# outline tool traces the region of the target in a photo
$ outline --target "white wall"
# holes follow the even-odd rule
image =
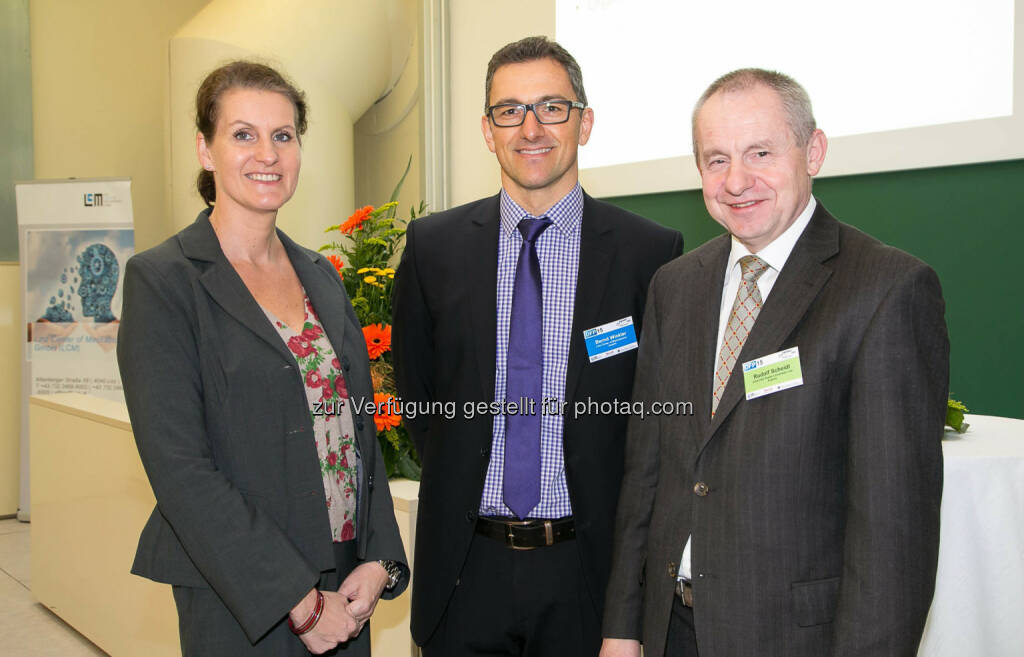
[[[309,106],[309,129],[303,140],[303,169],[296,195],[280,212],[277,224],[299,243],[315,248],[323,242],[323,228],[349,215],[354,205],[354,144],[353,123],[386,92],[392,80],[392,41],[409,44],[414,23],[395,19],[404,16],[408,0],[305,0],[300,11],[286,3],[251,3],[244,0],[214,0],[175,34],[170,45],[171,87],[171,180],[174,223],[181,227],[191,222],[202,205],[193,186],[198,167],[194,151],[194,94],[200,80],[211,70],[229,58],[255,57],[282,68],[306,94]]]
[[[390,18],[393,22],[403,26],[402,32],[409,35],[407,40],[392,39],[392,68],[394,81],[384,95],[358,119],[354,126],[355,208],[340,208],[333,223],[340,223],[357,207],[368,205],[379,206],[387,201],[411,157],[411,167],[400,192],[398,217],[407,219],[409,209],[424,200],[423,177],[422,101],[421,48],[422,38],[418,31],[418,14],[422,9],[420,0],[405,0],[394,5],[399,14]]]
[[[149,248],[171,233],[164,173],[168,153],[165,120],[168,95],[167,44],[170,35],[209,0],[177,0],[171,3],[160,0],[81,0],[66,2],[59,0],[32,0],[30,7],[30,32],[33,98],[34,178],[132,176],[137,248]],[[0,374],[0,515],[14,514],[18,501],[21,389],[20,368],[13,365]],[[0,264],[0,349],[5,364],[19,364],[25,333],[21,318],[20,267],[16,264]]]
[[[495,156],[489,152],[482,138],[480,125],[484,104],[484,87],[487,64],[494,52],[506,44],[530,35],[546,35],[553,38],[555,26],[554,0],[521,0],[510,11],[507,4],[488,0],[449,0],[450,30],[450,189],[452,206],[495,194],[500,188],[499,168]]]
[[[12,515],[17,511],[19,500],[20,465],[21,389],[20,368],[16,365],[21,362],[21,346],[24,342],[25,331],[21,316],[20,291],[20,267],[15,263],[0,263],[0,362],[8,364],[0,378],[0,516]]]

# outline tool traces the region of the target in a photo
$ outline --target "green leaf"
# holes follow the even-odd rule
[[[410,154],[405,170],[402,175],[391,195],[389,198],[389,202],[393,202],[397,201],[401,188],[411,168],[412,156]]]
[[[397,469],[400,475],[408,479],[415,481],[419,481],[421,477],[421,466],[417,464],[408,451],[404,451],[398,456],[397,463]]]
[[[384,458],[386,472],[389,480],[399,474],[398,467],[398,455],[393,446],[384,438],[378,433],[378,441],[380,445],[382,454]]]

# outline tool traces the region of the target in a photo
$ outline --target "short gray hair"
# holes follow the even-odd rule
[[[588,104],[583,82],[581,69],[574,57],[558,43],[543,36],[531,36],[506,45],[497,51],[489,61],[485,80],[485,113],[490,102],[489,98],[493,77],[498,68],[507,64],[522,63],[543,59],[552,59],[565,68],[574,93],[579,101],[586,105]]]
[[[745,68],[733,71],[718,78],[705,90],[694,107],[691,124],[694,154],[697,155],[697,116],[704,105],[715,93],[747,90],[760,84],[775,91],[781,100],[790,128],[799,146],[806,146],[816,128],[816,124],[809,96],[804,88],[792,78],[779,72],[756,68]]]

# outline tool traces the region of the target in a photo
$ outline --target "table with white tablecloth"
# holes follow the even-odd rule
[[[958,434],[948,429],[943,442],[944,466],[944,486],[941,514],[940,549],[935,594],[918,657],[1024,657],[1024,420],[988,416],[968,415],[968,433]]]

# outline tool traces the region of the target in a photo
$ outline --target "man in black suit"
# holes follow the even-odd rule
[[[635,363],[635,335],[639,335],[647,287],[655,269],[682,252],[681,235],[586,195],[578,184],[577,148],[588,140],[593,122],[578,64],[561,46],[542,37],[530,37],[501,48],[489,62],[482,129],[485,141],[501,165],[501,194],[412,222],[396,280],[393,344],[397,384],[423,465],[416,542],[411,633],[426,655],[596,655],[600,644],[600,621],[610,559],[612,522],[621,479],[626,414],[606,402],[628,402]],[[444,412],[428,404],[451,404]]]
[[[699,99],[693,120],[695,153],[708,212],[730,232],[660,269],[651,284],[633,394],[641,401],[692,399],[694,417],[664,417],[630,424],[624,480],[617,515],[613,566],[604,621],[602,657],[639,656],[641,638],[646,656],[736,657],[915,656],[934,588],[942,481],[941,441],[947,396],[949,350],[939,278],[926,264],[834,219],[811,195],[811,183],[824,161],[827,141],[816,127],[807,93],[787,75],[749,68],[721,77]]]

